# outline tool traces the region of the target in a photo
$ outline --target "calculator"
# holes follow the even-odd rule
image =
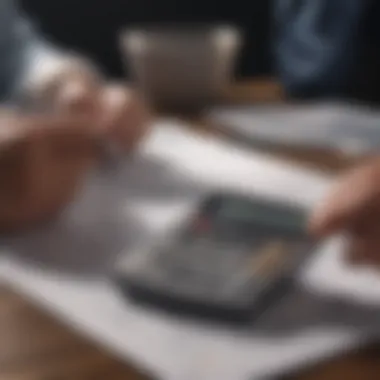
[[[126,255],[116,267],[116,281],[126,295],[136,301],[172,312],[202,317],[209,317],[231,321],[249,321],[258,315],[286,291],[287,286],[311,256],[314,245],[306,232],[307,213],[305,209],[292,205],[279,203],[263,199],[234,194],[214,194],[201,201],[193,214],[183,222],[169,238],[165,237],[161,243],[153,244],[131,255]]]

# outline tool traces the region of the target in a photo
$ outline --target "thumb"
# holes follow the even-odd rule
[[[85,83],[80,81],[74,80],[70,80],[63,84],[62,85],[57,93],[55,101],[55,107],[60,111],[72,113],[77,114],[81,114],[86,113],[91,114],[96,111],[96,91],[92,91],[91,86],[89,86]]]
[[[309,221],[309,230],[311,234],[317,238],[326,238],[345,229],[349,225],[351,220],[355,218],[355,213],[350,204],[340,204],[334,202],[333,197],[326,202],[317,207],[315,211],[313,212]]]

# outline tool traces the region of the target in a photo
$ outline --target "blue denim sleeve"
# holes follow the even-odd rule
[[[360,0],[274,0],[275,24],[274,54],[277,72],[288,93],[297,96],[338,96],[343,92],[354,64],[359,41],[358,30],[367,2]]]
[[[22,95],[23,83],[26,79],[27,74],[32,66],[38,65],[38,60],[50,54],[54,54],[54,49],[49,46],[20,12],[16,3],[12,0],[0,0],[0,102],[16,102]]]

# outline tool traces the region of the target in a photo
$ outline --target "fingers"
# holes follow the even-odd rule
[[[103,115],[101,123],[105,132],[112,142],[116,143],[123,151],[128,152],[132,151],[141,140],[149,128],[150,116],[144,104],[137,96],[122,85],[112,85],[104,88],[101,96]]]
[[[342,177],[330,194],[315,211],[310,218],[309,227],[311,233],[316,237],[323,238],[344,230],[349,230],[358,228],[364,221],[369,220],[375,209],[379,212],[375,217],[380,216],[380,211],[376,209],[380,203],[380,180],[378,163],[359,168]]]
[[[61,115],[71,114],[88,118],[88,123],[97,133],[101,134],[117,146],[120,151],[131,152],[141,140],[148,128],[149,115],[142,101],[133,93],[121,84],[113,85],[105,85],[99,75],[87,64],[75,61],[65,66],[65,70],[58,72],[47,81],[39,98],[54,113]]]
[[[71,57],[67,59],[48,75],[44,77],[32,92],[32,97],[39,108],[61,112],[94,112],[94,106],[95,95],[99,90],[102,85],[102,81],[101,77],[93,66],[89,62]]]
[[[353,235],[350,240],[350,244],[348,249],[346,258],[348,263],[355,265],[366,266],[375,266],[380,267],[380,241],[377,235],[355,236]]]
[[[96,109],[97,95],[97,91],[95,91],[85,83],[78,81],[69,81],[62,86],[57,93],[55,106],[57,110],[65,113],[84,114],[90,114],[94,113]]]
[[[350,264],[365,266],[369,265],[372,266],[380,267],[380,161],[377,159],[352,171],[340,179],[335,187],[330,194],[325,200],[316,210],[310,219],[309,227],[312,234],[319,238],[323,238],[336,233],[344,232],[349,240],[346,258]]]
[[[352,236],[348,247],[346,256],[346,260],[349,264],[358,265],[365,265],[368,260],[368,256],[372,251],[373,241],[363,237],[359,236]]]
[[[357,206],[358,200],[355,198],[356,194],[352,194],[349,189],[344,186],[339,186],[339,188],[332,193],[322,204],[318,206],[310,218],[309,229],[314,236],[321,238],[327,237],[346,228],[355,217],[360,210],[361,209]]]
[[[97,137],[98,135],[97,131],[93,128],[91,123],[92,119],[86,115],[77,115],[68,113],[63,115],[55,114],[49,114],[45,115],[41,114],[31,115],[20,115],[15,122],[18,126],[18,129],[25,131],[29,134],[32,133],[38,134],[39,133],[52,133],[50,134],[65,132],[68,134],[88,136],[89,137]]]

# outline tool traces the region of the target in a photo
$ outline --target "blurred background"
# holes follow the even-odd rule
[[[295,71],[285,75],[283,68],[286,58],[296,63],[295,59],[302,59],[301,55],[309,53],[310,59],[317,57],[316,38],[322,38],[332,51],[323,52],[332,57],[329,69],[326,62],[320,62],[319,70],[326,70],[325,81],[333,80],[335,73],[344,72],[345,77],[339,89],[341,95],[372,101],[380,101],[379,91],[380,75],[377,69],[380,61],[379,46],[380,31],[378,25],[380,5],[374,0],[356,1],[291,1],[273,0],[251,1],[236,0],[232,2],[203,1],[199,0],[177,2],[173,0],[152,1],[122,0],[112,0],[95,2],[90,0],[54,2],[47,0],[22,0],[22,4],[27,13],[32,16],[41,29],[56,42],[64,46],[83,51],[98,62],[110,76],[121,77],[127,71],[123,66],[118,42],[118,35],[121,29],[168,23],[187,23],[232,24],[241,30],[244,40],[235,71],[236,78],[273,77],[286,82],[294,94],[300,95]],[[332,83],[330,88],[316,89],[312,88],[307,91],[301,91],[301,95],[309,95],[328,96],[336,90]],[[310,84],[305,80],[305,86]]]
[[[26,0],[21,2],[26,11],[34,17],[44,31],[62,45],[81,50],[100,62],[109,75],[119,77],[125,74],[119,48],[117,43],[120,30],[128,27],[145,26],[166,23],[208,23],[212,24],[231,23],[241,28],[246,34],[247,38],[237,72],[238,76],[255,76],[268,75],[272,73],[272,64],[270,54],[270,37],[272,26],[271,13],[272,1],[236,1],[232,3],[222,3],[215,1],[203,1],[199,0],[184,2],[178,2],[173,0],[155,1],[131,1],[115,0],[96,2],[89,0],[80,1],[70,0],[56,4],[46,0]]]

